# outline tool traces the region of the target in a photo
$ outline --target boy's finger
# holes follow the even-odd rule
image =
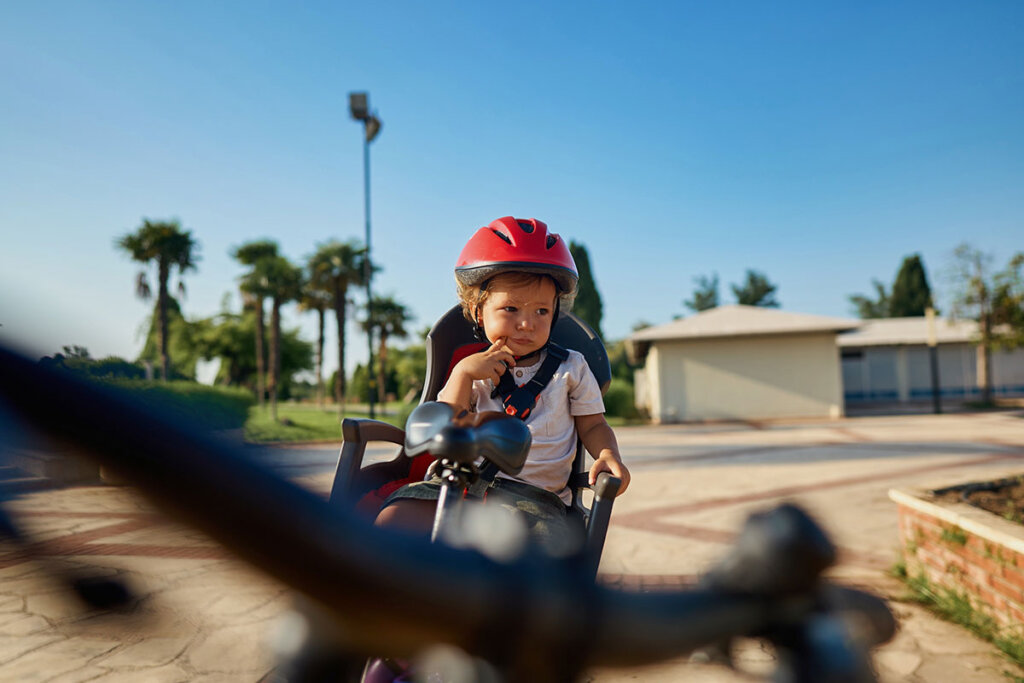
[[[494,340],[489,350],[504,354],[508,357],[500,359],[512,368],[515,364],[515,359],[514,355],[506,345],[507,337],[499,337]]]

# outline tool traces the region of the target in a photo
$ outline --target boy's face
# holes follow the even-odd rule
[[[506,345],[515,356],[526,355],[542,347],[548,340],[553,320],[556,292],[554,284],[547,278],[539,278],[526,284],[513,284],[500,274],[492,280],[488,287],[488,297],[482,306],[479,315],[485,333],[491,343],[502,337],[506,338]]]

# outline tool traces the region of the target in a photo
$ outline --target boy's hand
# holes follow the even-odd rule
[[[591,467],[589,475],[589,481],[590,485],[595,485],[598,474],[602,472],[609,472],[611,475],[621,479],[622,483],[617,495],[622,495],[627,489],[631,479],[631,476],[627,467],[618,458],[608,454],[597,459]]]
[[[460,361],[456,366],[457,370],[471,380],[481,380],[490,379],[497,385],[501,377],[507,369],[515,366],[514,355],[506,345],[507,338],[500,337],[495,339],[491,346],[483,351],[469,356]]]
[[[506,337],[499,337],[485,350],[462,359],[454,367],[448,380],[438,395],[438,400],[452,404],[461,410],[469,410],[473,381],[491,379],[496,386],[505,370],[515,365],[514,355],[506,345]]]
[[[623,481],[618,494],[623,494],[628,487],[631,478],[628,468],[622,463],[615,437],[603,414],[597,414],[574,416],[578,433],[587,451],[595,456],[595,461],[589,472],[589,485],[595,484],[597,476],[602,472],[607,472]]]

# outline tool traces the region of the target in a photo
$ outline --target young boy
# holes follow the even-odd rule
[[[503,375],[509,374],[515,387],[524,385],[535,376],[547,356],[550,332],[562,304],[571,305],[579,275],[565,242],[541,221],[504,217],[477,231],[464,248],[455,267],[459,299],[464,313],[490,347],[457,362],[438,398],[459,410],[482,411],[507,411],[498,389]],[[505,505],[522,512],[533,534],[547,546],[564,532],[565,507],[571,499],[567,485],[575,452],[577,435],[596,460],[590,470],[590,483],[604,470],[623,480],[620,494],[625,491],[631,477],[619,454],[615,436],[604,417],[604,408],[599,386],[581,353],[568,349],[568,357],[562,360],[524,419],[533,439],[526,465],[516,479],[499,474],[491,490]],[[440,486],[436,480],[406,485],[391,495],[377,518],[377,524],[429,531]]]

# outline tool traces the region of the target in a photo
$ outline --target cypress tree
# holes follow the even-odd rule
[[[919,255],[915,254],[905,258],[893,284],[890,301],[890,316],[895,317],[909,317],[924,316],[926,308],[931,304],[931,293],[924,267]]]
[[[603,314],[603,304],[591,271],[588,253],[584,245],[571,240],[569,246],[570,252],[575,262],[579,276],[578,290],[572,312],[589,325],[599,337],[603,339],[603,334],[601,328],[601,321]]]

